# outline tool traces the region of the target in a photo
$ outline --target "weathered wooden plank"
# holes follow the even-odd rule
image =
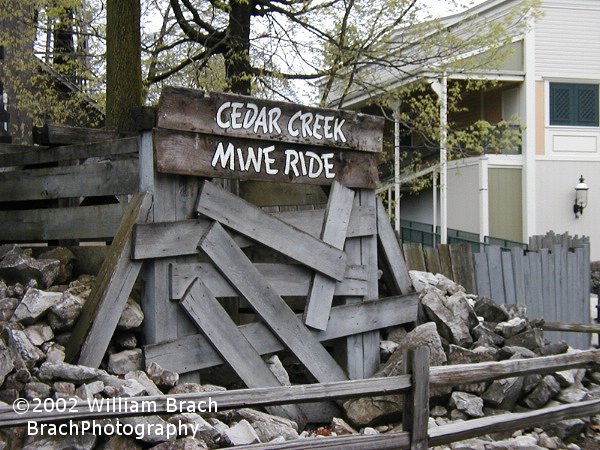
[[[290,225],[316,237],[319,237],[323,226],[325,212],[324,208],[315,210],[292,211],[272,213],[274,216],[282,220]],[[373,221],[369,219],[375,215],[375,209],[366,205],[355,205],[352,210],[346,234],[348,238],[367,236],[376,234],[377,230],[373,228]]]
[[[426,267],[423,249],[421,244],[409,242],[410,243],[403,243],[403,250],[408,270],[426,271]]]
[[[336,356],[346,370],[350,379],[358,379],[365,378],[362,358],[363,352],[363,335],[353,334],[348,337],[339,345],[335,346]],[[361,249],[361,239],[347,239],[345,246],[345,251],[347,255],[347,264],[362,264]],[[350,305],[360,304],[367,294],[366,292],[364,296],[351,296],[344,298],[344,305]],[[361,196],[359,192],[355,197],[354,202],[355,207],[361,205]],[[333,329],[333,322],[329,329]]]
[[[211,224],[210,220],[199,219],[174,222],[159,222],[143,224],[139,224],[135,226],[133,235],[134,243],[131,257],[135,260],[160,258],[196,254],[198,253],[197,245],[203,235]],[[242,237],[241,245],[250,243]]]
[[[530,252],[527,254],[530,270],[529,274],[530,282],[529,298],[528,307],[528,316],[531,320],[543,316],[542,280],[541,263],[541,254],[538,252]]]
[[[596,415],[600,410],[600,400],[590,400],[590,401],[544,408],[530,412],[516,413],[510,413],[459,422],[432,428],[429,432],[429,445],[437,446],[486,434],[518,430],[529,427],[563,420]]]
[[[21,416],[10,406],[0,406],[0,427],[16,426],[25,424],[29,421],[44,422],[64,420],[68,419],[81,420],[89,418],[103,418],[148,415],[148,404],[156,405],[155,414],[164,414],[175,408],[178,412],[186,412],[186,408],[191,404],[205,406],[213,411],[244,407],[263,406],[267,405],[306,402],[382,394],[393,394],[405,392],[411,387],[410,377],[403,375],[391,377],[326,383],[264,388],[243,389],[183,394],[174,394],[166,396],[150,396],[122,398],[123,404],[127,402],[128,408],[115,408],[113,403],[105,402],[96,408],[85,400],[79,401],[74,407],[62,412],[57,411],[51,415],[33,408]],[[173,408],[173,402],[180,407]]]
[[[249,388],[255,388],[281,386],[281,383],[268,367],[259,354],[240,331],[229,315],[225,311],[216,299],[197,277],[185,296],[180,303],[182,307],[227,363],[238,375]],[[299,407],[292,405],[268,407],[269,413],[289,418],[297,422],[302,429],[308,420]]]
[[[152,203],[152,196],[147,193],[137,193],[132,197],[126,212],[114,238],[109,252],[96,279],[93,289],[74,327],[67,349],[67,359],[91,367],[99,367],[135,281],[143,263],[130,260],[129,256],[131,252],[131,236],[134,223],[147,220]]]
[[[500,304],[505,304],[506,302],[504,287],[504,282],[502,270],[502,263],[501,250],[500,246],[492,245],[487,248],[486,252],[488,260],[488,264],[491,293],[491,298],[496,302]]]
[[[385,279],[390,281],[392,285],[387,287],[393,292],[399,294],[407,294],[413,291],[413,287],[410,278],[405,260],[397,237],[392,227],[382,202],[378,199],[377,204],[377,224],[378,242],[380,259],[383,269],[390,275]]]
[[[568,323],[552,321],[548,321],[544,320],[540,325],[542,329],[549,331],[577,332],[580,333],[600,333],[600,324],[583,323]]]
[[[275,445],[271,443],[262,444],[256,444],[237,447],[241,450],[305,450],[309,447],[311,450],[328,449],[361,450],[391,450],[410,449],[410,435],[406,432],[395,432],[378,435],[346,435],[331,437],[321,437],[311,438],[309,443],[305,442],[301,439],[291,440]]]
[[[17,153],[22,153],[34,150],[39,151],[48,149],[48,146],[43,146],[25,145],[8,143],[0,142],[0,155]]]
[[[407,352],[406,357],[405,367],[408,373],[410,373],[412,386],[405,396],[405,401],[403,415],[403,430],[409,432],[411,437],[410,450],[428,450],[428,444],[429,399],[429,364],[430,352],[429,348],[424,346],[415,349],[411,349]]]
[[[552,320],[556,320],[556,315],[554,295],[555,288],[554,285],[554,271],[553,258],[550,252],[549,247],[545,246],[540,252],[541,256],[541,264],[543,309],[543,313],[542,317]]]
[[[513,377],[535,373],[551,373],[577,367],[584,367],[591,364],[597,364],[600,360],[600,350],[588,350],[580,352],[519,360],[509,360],[471,364],[459,364],[448,366],[435,366],[430,369],[430,384],[437,386],[453,386],[465,383],[472,383],[508,377]]]
[[[137,160],[122,160],[96,164],[39,169],[34,169],[0,173],[0,201],[7,201],[40,200],[59,198],[129,194],[138,191],[138,173]]]
[[[353,205],[354,191],[345,187],[341,183],[334,182],[331,191],[325,215],[325,221],[323,225],[323,230],[320,237],[322,241],[329,244],[343,251],[348,226]],[[326,330],[330,312],[336,287],[336,281],[315,272],[308,294],[303,319],[305,324],[315,329]]]
[[[508,305],[515,304],[516,300],[515,285],[513,268],[512,261],[512,257],[510,252],[501,252],[502,260],[502,269],[504,286],[505,298],[505,303]]]
[[[0,241],[8,241],[12,242],[25,241],[29,242],[68,239],[108,239],[114,236],[127,205],[122,203],[115,204],[66,208],[54,208],[30,210],[0,211]]]
[[[478,253],[474,253],[474,263],[476,282],[477,290],[477,294],[482,297],[492,298],[491,297],[490,278],[488,268],[488,261],[486,253],[482,252]]]
[[[195,277],[199,277],[216,298],[229,297],[234,297],[238,295],[234,288],[229,284],[211,263],[195,263],[193,264],[171,264],[170,298],[174,300],[181,300]],[[304,297],[308,294],[313,273],[308,269],[300,265],[293,265],[262,263],[254,263],[254,265],[265,278],[277,294],[281,296],[292,296]],[[344,280],[336,282],[334,295],[339,296],[367,296],[366,268],[362,266],[347,266]]]
[[[223,134],[243,138],[255,137],[262,140],[361,150],[367,152],[381,152],[383,143],[383,118],[343,110],[318,108],[296,105],[289,103],[265,100],[232,94],[212,93],[207,98],[202,91],[167,86],[162,92],[158,108],[158,127],[215,134]],[[307,132],[302,131],[300,126],[303,121],[306,125]]]
[[[191,220],[175,222],[159,222],[136,225],[134,233],[134,246],[132,258],[137,259],[146,259],[197,254],[197,244],[210,222],[200,219]],[[283,212],[272,213],[273,216],[298,229],[318,238],[323,225],[324,210],[309,210],[305,211]],[[359,206],[353,209],[347,232],[347,237],[357,237],[375,234],[375,230],[370,225],[370,221],[366,219],[375,213],[372,208]],[[253,241],[239,235],[234,235],[234,239],[239,246],[243,247],[254,245]]]
[[[452,265],[452,271],[454,276],[453,280],[464,287],[467,293],[474,292],[475,288],[475,279],[471,246],[465,243],[466,244],[453,244],[449,246],[450,254]]]
[[[105,157],[138,152],[137,136],[129,138],[113,140],[101,142],[64,146],[51,148],[43,147],[34,147],[26,151],[0,154],[0,167],[13,166],[43,164],[53,162],[59,162],[72,160],[85,159],[91,157]]]
[[[452,263],[451,259],[449,246],[446,244],[442,244],[438,246],[438,248],[442,272],[441,273],[450,279],[453,279],[454,275],[452,269]]]
[[[345,380],[347,376],[321,344],[301,322],[280,296],[275,293],[264,278],[219,224],[215,223],[203,237],[199,246],[211,259],[221,272],[237,290],[240,296],[247,300],[270,328],[294,354],[312,375],[320,382]]]
[[[519,247],[513,247],[511,250],[511,254],[514,280],[515,284],[515,288],[516,304],[526,304],[526,296],[524,274],[524,257],[523,250]]]
[[[318,148],[296,144],[294,148],[282,143],[268,143],[254,139],[244,139],[161,129],[156,129],[154,133],[154,140],[157,170],[162,173],[233,179],[321,185],[330,185],[335,180],[349,187],[375,189],[379,183],[377,164],[376,154],[353,151],[335,152],[330,149]]]
[[[344,252],[288,225],[284,222],[268,214],[210,182],[205,181],[201,189],[196,208],[198,212],[222,223],[228,227],[248,237],[290,257],[318,271],[339,281],[343,279],[345,271],[346,257]]]
[[[330,325],[326,331],[311,330],[311,333],[321,342],[409,322],[416,320],[418,298],[416,294],[405,296],[384,298],[379,300],[338,306],[334,306],[331,311]],[[166,368],[181,373],[202,369],[222,364],[223,360],[202,334],[196,334],[178,339],[146,346],[144,350],[147,363],[153,361]],[[284,346],[262,321],[239,326],[242,333],[260,354],[265,354],[283,350]]]
[[[33,134],[33,138],[35,143],[44,145],[71,144],[89,143],[103,141],[112,140],[135,136],[135,133],[121,132],[98,128],[93,128],[75,127],[59,125],[46,125],[43,127],[34,127]]]
[[[361,264],[367,267],[367,296],[362,300],[373,300],[379,298],[378,281],[378,263],[377,240],[376,236],[367,236],[361,238]],[[362,343],[363,353],[362,360],[364,377],[367,378],[372,376],[379,369],[380,361],[380,344],[381,338],[379,330],[376,330],[362,334]],[[359,192],[361,205],[370,206],[368,207],[377,208],[377,198],[374,190],[361,189]],[[377,220],[375,215],[370,218],[375,228]]]
[[[427,271],[434,274],[441,273],[441,266],[438,249],[431,247],[423,247],[424,254]]]

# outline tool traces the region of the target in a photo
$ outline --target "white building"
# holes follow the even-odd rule
[[[541,14],[527,31],[513,37],[514,51],[499,70],[491,71],[484,76],[500,81],[493,89],[479,93],[479,98],[472,102],[470,116],[496,122],[518,115],[524,127],[521,154],[496,154],[482,155],[449,162],[447,178],[447,227],[478,234],[525,242],[528,237],[550,231],[591,236],[591,260],[600,260],[600,130],[599,113],[600,57],[600,2],[596,0],[541,0]],[[440,224],[439,208],[434,221],[434,196],[430,188],[417,196],[403,195],[400,208],[402,219]],[[520,0],[489,0],[474,8],[445,19],[443,24],[457,28],[462,21],[475,20],[490,21],[517,4]],[[575,188],[582,174],[589,189],[589,203],[578,219],[574,214]],[[365,98],[358,94],[348,98],[344,107],[360,107]],[[414,77],[394,81],[398,85],[414,81]],[[421,72],[423,77],[430,76],[424,66]],[[448,73],[449,78],[466,76]]]

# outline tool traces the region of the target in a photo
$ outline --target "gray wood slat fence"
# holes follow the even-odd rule
[[[510,251],[504,251],[498,246],[488,246],[483,253],[474,254],[475,276],[478,295],[492,298],[495,302],[508,305],[517,303],[526,305],[528,318],[533,319],[541,317],[548,321],[586,324],[591,322],[590,303],[590,248],[589,237],[572,237],[567,234],[558,235],[551,232],[543,236],[531,236],[527,252],[520,248],[514,248]],[[546,336],[551,340],[563,340],[576,348],[588,348],[590,344],[590,335],[581,333],[547,332]]]
[[[0,149],[0,242],[39,242],[59,240],[108,240],[113,239],[130,197],[138,191],[139,180],[138,157],[138,141],[137,136],[92,142],[87,139],[111,137],[103,134],[98,135],[88,131],[71,136],[78,144],[52,147],[3,145]]]

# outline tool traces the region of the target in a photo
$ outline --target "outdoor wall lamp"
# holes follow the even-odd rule
[[[576,218],[579,218],[587,204],[588,200],[588,186],[584,183],[584,179],[582,175],[581,175],[578,183],[575,188],[576,194],[575,203],[573,209]]]

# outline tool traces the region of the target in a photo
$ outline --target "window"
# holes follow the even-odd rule
[[[599,126],[599,92],[598,85],[590,84],[556,83],[550,83],[550,125],[575,126]]]

